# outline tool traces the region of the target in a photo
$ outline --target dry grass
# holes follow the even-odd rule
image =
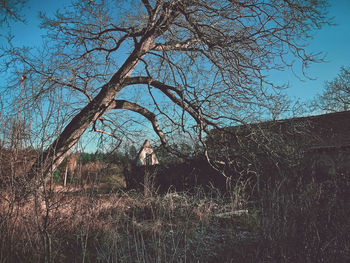
[[[1,200],[0,219],[1,217],[0,262],[156,262],[215,262],[219,259],[227,263],[234,252],[231,247],[237,241],[245,223],[239,216],[232,216],[228,218],[219,218],[214,215],[232,211],[233,207],[220,197],[212,198],[205,195],[200,191],[195,195],[172,193],[160,196],[147,197],[135,192],[121,192],[109,194],[100,194],[93,192],[80,191],[76,189],[66,190],[56,186],[54,193],[49,193],[45,196],[39,195],[22,205]]]
[[[0,262],[350,262],[350,211],[349,207],[350,183],[348,175],[343,175],[321,183],[294,184],[285,179],[266,185],[252,204],[245,188],[247,184],[240,182],[234,187],[230,194],[223,196],[216,191],[206,192],[200,189],[195,193],[168,193],[164,195],[153,194],[147,197],[135,191],[125,192],[121,190],[107,194],[97,189],[54,187],[54,191],[39,192],[29,200],[18,202],[12,201],[11,196],[2,191],[0,201]]]

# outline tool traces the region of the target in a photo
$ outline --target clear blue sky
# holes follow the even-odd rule
[[[271,74],[271,80],[278,84],[289,83],[290,88],[286,91],[291,97],[307,101],[312,99],[316,94],[321,92],[324,86],[325,81],[334,79],[339,72],[340,66],[350,66],[350,0],[330,0],[331,4],[329,11],[329,16],[334,18],[333,22],[338,25],[334,26],[327,26],[316,33],[314,39],[310,40],[309,51],[325,53],[327,62],[316,64],[312,64],[307,71],[308,75],[315,80],[304,79],[302,82],[288,70],[284,72],[275,73]],[[28,0],[27,5],[23,11],[25,16],[26,24],[20,23],[11,24],[12,32],[15,36],[15,42],[18,45],[33,46],[40,46],[42,32],[39,27],[39,11],[44,11],[49,15],[54,13],[59,8],[63,8],[64,4],[69,4],[71,0]],[[7,29],[3,26],[0,30],[0,34],[3,34]],[[2,40],[0,38],[0,45]]]
[[[329,16],[334,18],[333,22],[336,26],[326,26],[315,34],[315,37],[310,42],[310,46],[306,49],[313,52],[323,52],[326,56],[326,62],[313,64],[307,69],[308,76],[315,80],[309,80],[304,78],[304,81],[301,81],[289,72],[283,72],[275,76],[275,81],[288,82],[290,86],[288,92],[291,96],[305,100],[309,100],[322,91],[325,81],[331,80],[336,77],[341,66],[350,66],[350,0],[330,0]]]
[[[309,76],[316,80],[309,80],[304,78],[302,82],[289,71],[271,75],[272,80],[278,83],[289,83],[290,88],[287,92],[293,97],[305,100],[313,99],[312,97],[321,92],[325,81],[333,79],[338,73],[341,66],[350,66],[350,0],[330,0],[331,6],[329,10],[329,16],[334,18],[334,22],[337,26],[325,26],[322,30],[317,32],[314,39],[310,40],[310,45],[307,49],[314,52],[320,51],[325,53],[327,62],[319,64],[314,64],[310,66],[307,72]],[[38,11],[44,11],[51,15],[57,8],[62,8],[67,3],[71,2],[68,0],[28,0],[27,6],[24,11],[27,24],[18,23],[12,24],[15,37],[16,43],[22,45],[40,45],[41,42],[40,37],[42,33],[39,28]]]

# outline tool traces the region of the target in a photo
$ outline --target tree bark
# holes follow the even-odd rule
[[[41,157],[37,159],[28,174],[28,179],[33,179],[39,175],[44,177],[46,177],[56,170],[85,131],[106,112],[114,107],[114,98],[119,91],[123,88],[123,80],[131,75],[132,72],[139,62],[143,55],[153,47],[154,43],[154,32],[149,32],[146,36],[142,38],[120,69],[112,76],[111,80],[102,87],[98,95],[91,101],[74,117],[55,141],[44,152]]]

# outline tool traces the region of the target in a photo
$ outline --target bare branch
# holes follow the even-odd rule
[[[0,13],[2,17],[0,19],[0,25],[4,22],[9,22],[8,20],[14,19],[12,20],[17,21],[24,22],[21,11],[22,11],[23,7],[26,3],[26,1],[24,0],[11,0],[13,1],[0,0]]]
[[[315,61],[315,56],[307,52],[304,45],[314,30],[329,22],[326,16],[326,0],[312,1],[286,0],[255,1],[243,0],[237,1],[177,0],[139,0],[136,5],[142,9],[130,9],[134,1],[95,1],[91,4],[85,1],[74,1],[71,7],[59,12],[51,19],[43,16],[42,27],[46,29],[47,45],[42,49],[32,52],[28,49],[6,49],[0,54],[4,59],[0,70],[13,77],[9,84],[3,84],[6,89],[14,91],[17,84],[31,84],[32,94],[43,92],[55,94],[63,86],[83,93],[89,101],[73,92],[71,98],[67,96],[69,111],[74,116],[43,154],[43,158],[53,162],[37,162],[30,173],[35,174],[38,170],[47,171],[58,166],[64,157],[89,127],[93,125],[96,132],[98,122],[110,109],[127,109],[138,113],[150,120],[162,143],[166,144],[164,133],[160,130],[156,114],[167,117],[161,121],[171,120],[170,132],[178,130],[182,133],[196,132],[202,139],[209,128],[236,124],[236,120],[253,120],[266,115],[266,110],[271,103],[276,87],[267,77],[271,71],[284,69],[292,66],[295,60],[302,66]],[[133,102],[143,90],[146,84],[152,97],[145,96],[144,101],[156,109],[154,113]],[[128,125],[116,118],[111,126],[103,125],[106,134]],[[130,101],[114,100],[124,95],[122,88],[133,84],[141,86],[125,96]],[[75,103],[81,107],[79,111],[71,105]],[[50,98],[42,95],[43,103]],[[173,106],[173,111],[167,110],[169,104]],[[142,60],[146,67],[138,66]],[[20,76],[27,76],[20,83]],[[165,97],[164,105],[159,97]]]
[[[60,80],[51,78],[50,81],[51,81],[62,86],[65,86],[73,89],[74,90],[78,91],[85,95],[88,99],[90,101],[92,101],[93,98],[92,97],[87,91],[69,83],[64,82]]]
[[[142,0],[142,2],[144,5],[150,17],[151,15],[152,17],[153,12],[152,8],[148,0]]]
[[[130,102],[125,100],[115,100],[113,104],[112,104],[110,108],[119,109],[124,109],[139,113],[140,114],[149,120],[152,124],[154,131],[156,132],[164,146],[167,146],[167,142],[165,136],[165,135],[161,129],[160,129],[156,115],[152,112],[145,108],[135,103]]]
[[[93,131],[103,134],[110,136],[118,140],[119,141],[119,145],[118,146],[121,144],[122,140],[117,136],[114,133],[108,132],[105,130],[104,130],[97,128],[97,122],[94,122],[93,125]],[[99,119],[104,125],[104,119],[102,118],[100,119]]]
[[[156,43],[153,49],[151,50],[158,51],[170,51],[174,50],[183,51],[194,51],[199,50],[195,48],[191,48],[191,45],[196,43],[200,41],[198,38],[193,38],[182,42],[176,42],[178,43],[173,42],[163,43],[165,44]]]
[[[217,126],[207,119],[203,118],[200,112],[195,105],[184,98],[184,94],[176,88],[172,86],[163,83],[148,77],[131,77],[125,80],[124,85],[145,84],[150,85],[158,89],[176,104],[182,108],[192,116],[192,117],[203,130],[207,130],[207,125],[209,124],[215,126]],[[179,97],[178,97],[172,92],[176,92]]]

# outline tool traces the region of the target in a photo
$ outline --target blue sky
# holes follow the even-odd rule
[[[298,98],[304,101],[312,99],[316,94],[321,92],[325,81],[333,79],[338,73],[341,66],[350,66],[350,0],[331,0],[331,6],[329,10],[329,16],[334,18],[334,22],[337,26],[326,26],[321,30],[316,33],[314,39],[310,40],[310,44],[308,50],[314,52],[324,52],[326,56],[326,62],[318,64],[312,64],[308,69],[307,74],[313,80],[303,78],[303,81],[300,80],[288,70],[275,74],[271,74],[271,80],[280,84],[285,83],[289,83],[290,88],[286,91],[291,97]],[[54,13],[57,8],[62,8],[65,4],[71,2],[68,0],[61,1],[53,0],[29,0],[24,11],[25,14],[26,24],[18,23],[11,25],[15,36],[16,43],[20,45],[40,45],[41,32],[39,26],[38,11],[44,11],[50,14]]]
[[[331,4],[329,11],[329,16],[334,18],[335,26],[326,26],[315,34],[314,38],[310,40],[307,50],[314,52],[323,52],[326,56],[326,62],[318,64],[313,64],[308,68],[307,73],[312,80],[304,78],[300,81],[288,68],[285,72],[272,73],[270,79],[277,84],[281,84],[288,83],[290,88],[286,92],[293,98],[303,101],[310,101],[317,93],[321,93],[324,86],[325,81],[334,79],[337,75],[341,66],[350,66],[350,0],[330,0]],[[70,3],[70,0],[45,0],[28,0],[27,5],[23,11],[25,17],[26,23],[15,23],[11,25],[11,30],[15,37],[15,43],[18,45],[33,46],[40,46],[42,32],[39,27],[40,22],[39,17],[39,11],[44,11],[49,15],[54,13],[59,8],[63,8],[63,6]],[[3,26],[0,30],[0,34],[4,34],[7,29]],[[2,40],[0,38],[0,45]],[[298,75],[300,76],[300,70]]]
[[[324,85],[325,81],[331,80],[336,77],[341,66],[350,66],[350,0],[330,0],[331,6],[329,10],[329,16],[334,18],[333,22],[336,26],[326,26],[315,34],[315,37],[310,42],[308,50],[314,52],[323,52],[326,56],[326,62],[313,64],[307,69],[308,76],[314,80],[305,79],[301,81],[289,72],[282,72],[275,76],[275,81],[288,82],[291,88],[286,92],[293,97],[308,100],[313,98],[316,94],[321,92]]]

